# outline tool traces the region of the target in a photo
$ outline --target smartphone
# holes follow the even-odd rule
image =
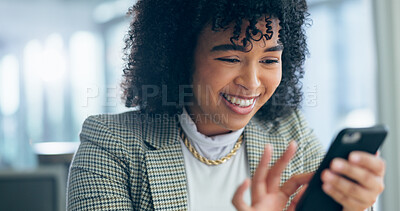
[[[296,206],[296,211],[342,211],[342,206],[324,192],[322,188],[321,174],[323,170],[329,167],[332,160],[337,157],[348,159],[349,154],[353,151],[364,151],[372,154],[376,153],[378,149],[382,144],[388,132],[385,126],[381,125],[367,128],[347,128],[340,131],[334,140],[319,167],[315,173],[303,195]]]

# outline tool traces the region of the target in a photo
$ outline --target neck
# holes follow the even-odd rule
[[[225,128],[220,125],[216,124],[210,116],[211,115],[203,115],[199,112],[194,112],[197,110],[189,107],[185,107],[190,117],[195,124],[197,128],[198,132],[199,132],[207,136],[213,136],[225,134],[232,132],[233,131],[226,128]]]

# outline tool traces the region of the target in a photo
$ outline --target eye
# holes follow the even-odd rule
[[[235,58],[218,58],[215,60],[217,60],[230,63],[236,63],[240,62],[240,60]]]
[[[260,63],[269,64],[275,64],[279,63],[279,60],[277,59],[264,59],[266,60],[261,60]]]

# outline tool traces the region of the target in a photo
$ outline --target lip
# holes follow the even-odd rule
[[[222,96],[224,94],[234,97],[248,100],[253,99],[254,99],[260,96],[261,95],[253,96],[246,96],[234,95],[226,93],[221,93]]]
[[[234,104],[233,104],[223,97],[222,93],[220,96],[224,102],[227,107],[232,111],[238,114],[242,115],[246,115],[250,113],[251,113],[254,108],[255,104],[257,100],[258,99],[254,99],[254,103],[246,107],[240,107]],[[258,97],[244,98],[241,99],[251,99],[259,97],[257,96]],[[230,95],[233,96],[235,95]],[[236,95],[235,97],[237,97]],[[238,98],[240,98],[239,96]]]

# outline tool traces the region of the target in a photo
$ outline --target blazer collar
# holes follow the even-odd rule
[[[143,140],[152,147],[156,149],[161,149],[179,143],[179,122],[177,116],[172,117],[158,118],[152,118],[147,121],[143,126],[142,131],[143,129]]]

